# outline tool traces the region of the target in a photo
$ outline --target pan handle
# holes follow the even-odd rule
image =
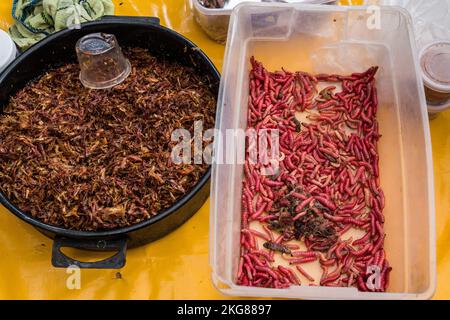
[[[73,239],[59,237],[55,237],[53,244],[52,255],[52,266],[60,268],[66,268],[75,265],[80,268],[99,269],[120,269],[125,265],[126,261],[127,238],[123,238],[108,240],[89,239],[85,240]],[[117,253],[111,257],[95,262],[82,262],[66,256],[60,249],[66,247],[102,251],[117,251]]]
[[[102,21],[114,23],[114,22],[121,23],[129,23],[133,21],[138,21],[140,22],[153,24],[160,25],[160,20],[158,17],[154,17],[134,16],[120,16],[110,15],[106,15],[102,17],[101,17],[100,21]]]

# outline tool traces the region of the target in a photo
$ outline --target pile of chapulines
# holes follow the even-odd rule
[[[210,87],[209,81],[191,68],[152,56],[146,49],[133,48],[124,50],[132,65],[131,75],[122,83],[109,90],[92,90],[84,88],[79,80],[79,64],[68,64],[47,72],[14,95],[0,117],[0,190],[21,210],[49,224],[77,230],[93,231],[113,229],[138,223],[173,205],[177,200],[192,189],[207,170],[207,164],[174,164],[171,159],[171,152],[176,142],[171,141],[171,135],[174,129],[182,128],[193,132],[195,120],[202,121],[204,130],[214,127],[216,98]]]

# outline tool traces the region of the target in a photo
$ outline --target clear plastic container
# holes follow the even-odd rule
[[[192,0],[193,4],[194,14],[195,19],[202,28],[210,38],[220,43],[226,43],[229,22],[230,16],[232,12],[232,8],[228,9],[217,9],[207,8],[200,4],[199,0]],[[328,0],[298,0],[299,3],[330,4],[334,4],[338,1]],[[256,0],[249,0],[254,2]]]
[[[428,299],[434,294],[436,282],[435,217],[433,174],[430,136],[426,104],[416,48],[414,42],[410,17],[404,9],[393,7],[381,7],[380,15],[381,21],[380,28],[369,29],[366,24],[370,14],[365,7],[315,6],[309,5],[242,4],[234,9],[231,18],[218,102],[217,128],[223,133],[228,129],[245,129],[247,116],[248,78],[250,67],[249,58],[253,56],[271,70],[285,68],[292,71],[302,70],[314,73],[349,73],[362,71],[373,65],[380,67],[376,77],[379,101],[378,119],[382,136],[379,143],[381,185],[386,196],[385,221],[386,238],[385,247],[392,269],[388,293],[372,293],[360,292],[354,288],[344,288],[293,286],[287,289],[268,289],[235,285],[240,249],[241,201],[243,166],[230,164],[214,164],[212,174],[210,244],[210,260],[214,285],[224,294],[237,296],[327,299]],[[216,159],[225,159],[226,134],[222,134],[223,138],[215,140]],[[237,146],[238,153],[244,153],[243,140]]]

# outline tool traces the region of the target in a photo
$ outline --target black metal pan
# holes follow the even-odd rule
[[[122,47],[140,47],[147,48],[155,55],[175,60],[181,63],[192,67],[209,78],[213,92],[217,94],[220,78],[219,72],[205,54],[193,43],[178,33],[159,24],[159,19],[155,18],[112,16],[107,16],[101,20],[82,24],[80,29],[67,29],[51,35],[29,49],[21,55],[0,74],[0,113],[11,96],[31,80],[42,74],[50,68],[70,62],[76,61],[75,45],[78,39],[87,34],[95,32],[104,32],[114,34]],[[210,189],[209,181],[211,172],[210,167],[194,188],[180,199],[174,205],[155,216],[138,224],[108,231],[90,232],[71,230],[46,224],[23,212],[15,206],[0,192],[0,203],[19,218],[32,225],[46,235],[54,239],[52,258],[52,264],[56,267],[67,267],[71,265],[76,265],[82,268],[103,268],[107,269],[120,268],[125,265],[127,247],[133,247],[153,241],[171,232],[182,224],[198,211],[208,197]],[[105,260],[94,262],[81,262],[67,256],[60,251],[61,247],[71,247],[90,250],[117,251],[115,255]]]

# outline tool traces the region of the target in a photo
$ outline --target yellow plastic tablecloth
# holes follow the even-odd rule
[[[127,251],[127,265],[120,271],[120,277],[115,270],[81,270],[81,289],[69,290],[66,285],[68,275],[65,269],[55,269],[50,264],[52,241],[47,238],[0,206],[0,299],[222,299],[227,298],[216,291],[211,282],[208,252],[209,201],[188,222],[171,234],[151,244]],[[437,229],[437,261],[438,283],[435,299],[450,299],[450,112],[446,112],[431,122],[435,176]],[[194,42],[208,55],[220,70],[223,62],[224,46],[211,41],[194,21],[192,11],[188,0],[115,0],[117,15],[158,16],[162,24],[179,32]],[[0,28],[5,29],[12,23],[11,12],[11,0],[0,0]],[[77,253],[77,258],[86,260],[95,258],[94,254]],[[340,1],[345,5],[349,1]]]

